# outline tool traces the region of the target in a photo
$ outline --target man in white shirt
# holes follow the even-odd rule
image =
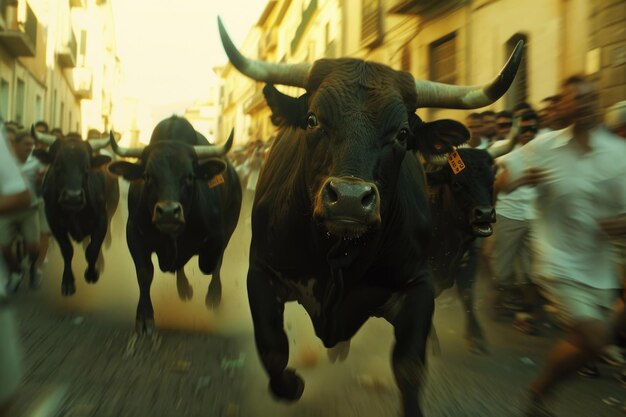
[[[517,311],[525,309],[519,293],[526,294],[530,291],[518,291],[528,287],[531,282],[531,223],[535,216],[534,204],[535,196],[535,188],[530,186],[522,186],[509,193],[500,193],[497,198],[496,207],[496,216],[497,220],[494,225],[493,244],[490,254],[490,259],[496,285],[499,290],[497,296],[495,307]],[[533,140],[538,130],[538,115],[532,110],[527,110],[520,115],[519,124],[519,132],[516,138],[516,144],[513,150],[518,149]],[[515,282],[516,267],[521,271],[522,275],[520,282]],[[496,165],[504,164],[508,155],[496,159]]]
[[[616,327],[623,327],[623,311],[615,322],[609,319],[620,289],[610,240],[626,234],[626,165],[622,162],[626,151],[626,142],[608,131],[599,123],[598,96],[593,84],[582,77],[575,76],[564,81],[558,108],[560,115],[572,124],[568,128],[548,133],[510,154],[496,180],[496,188],[508,193],[522,185],[535,185],[537,194],[536,204],[537,215],[534,237],[535,280],[542,288],[546,296],[559,310],[569,329],[568,337],[557,342],[550,352],[541,372],[530,384],[531,403],[527,416],[538,417],[554,416],[544,407],[544,400],[554,389],[558,382],[569,376],[590,359],[596,357],[609,342]]]
[[[19,385],[22,375],[16,324],[9,306],[5,291],[5,282],[7,278],[7,270],[2,258],[0,258],[0,417],[8,416],[11,400]],[[11,151],[7,144],[4,134],[4,128],[0,128],[0,214],[7,214],[28,207],[31,197],[27,187]]]

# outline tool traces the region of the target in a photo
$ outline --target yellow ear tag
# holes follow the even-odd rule
[[[224,183],[225,182],[224,178],[222,174],[218,174],[209,180],[208,185],[210,188],[214,188]]]
[[[465,170],[465,165],[460,156],[456,150],[454,150],[454,151],[450,153],[448,159],[447,158],[448,163],[453,171],[455,175],[462,171],[464,168]]]

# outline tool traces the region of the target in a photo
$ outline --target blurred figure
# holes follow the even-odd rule
[[[538,113],[539,114],[540,128],[540,133],[563,129],[566,125],[559,115],[558,108],[558,104],[560,97],[558,94],[544,98],[541,102],[541,107]]]
[[[496,112],[488,110],[481,113],[481,117],[483,125],[483,131],[482,135],[487,138],[490,144],[496,140],[497,129],[496,124]]]
[[[0,257],[0,375],[0,417],[9,417],[11,404],[17,391],[22,375],[20,353],[18,347],[18,334],[15,321],[11,312],[5,290],[5,285],[7,278],[7,271],[3,261]],[[31,195],[21,174],[19,168],[5,139],[4,129],[0,129],[0,215],[7,216],[14,214],[19,210],[27,209],[30,203]]]
[[[504,110],[496,114],[496,133],[495,140],[497,141],[502,140],[506,138],[510,131],[512,126],[513,115],[510,111]]]
[[[35,140],[28,131],[22,131],[17,134],[13,145],[16,157],[22,174],[26,180],[31,196],[31,204],[29,208],[9,215],[0,215],[0,246],[10,271],[10,278],[7,287],[8,292],[15,292],[26,272],[30,272],[30,286],[34,289],[39,287],[41,280],[41,270],[35,265],[39,254],[40,231],[39,226],[39,214],[38,210],[39,202],[36,192],[37,182],[41,180],[40,172],[44,169],[37,159],[32,156]],[[21,233],[25,243],[25,249],[28,256],[28,266],[20,265],[12,250],[12,245],[18,233]]]
[[[606,126],[610,130],[615,134],[623,138],[626,138],[626,99],[625,101],[621,101],[608,108],[606,112],[604,121]]]
[[[541,371],[529,386],[530,401],[527,417],[554,416],[545,406],[544,401],[554,390],[560,381],[568,377],[588,361],[596,357],[610,341],[613,332],[624,327],[623,303],[611,321],[611,314],[620,289],[611,240],[626,236],[626,169],[622,159],[626,152],[626,142],[600,125],[598,95],[593,84],[580,75],[568,79],[562,84],[558,115],[571,124],[568,128],[545,134],[510,154],[503,163],[496,180],[496,188],[508,193],[523,185],[536,185],[536,203],[537,213],[533,241],[536,275],[535,280],[558,311],[568,331],[567,337],[558,341],[550,351]]]
[[[62,129],[58,127],[54,127],[50,132],[50,133],[58,138],[63,138],[64,136]]]
[[[46,260],[51,234],[45,213],[45,207],[43,199],[43,191],[41,186],[37,186],[36,192],[39,202],[38,210],[39,214],[40,243],[39,250],[39,255],[36,264],[36,268],[41,268]],[[34,127],[37,132],[44,133],[49,133],[49,127],[46,121],[41,120],[35,123]],[[42,165],[41,178],[37,179],[39,184],[43,184],[43,179],[48,168]],[[35,149],[46,149],[46,146],[40,141],[36,141],[35,145]]]
[[[490,255],[490,261],[494,275],[496,291],[493,307],[498,314],[512,315],[519,311],[528,310],[527,301],[535,302],[526,298],[531,292],[527,290],[531,285],[531,251],[532,221],[535,217],[534,203],[535,197],[535,188],[527,185],[520,187],[509,193],[501,193],[497,196],[496,209],[496,222],[494,226],[493,244]],[[538,114],[531,110],[526,110],[519,116],[518,129],[513,150],[519,149],[534,139],[538,131]],[[530,325],[530,320],[522,323],[516,323],[516,327],[526,333],[534,333],[534,329]],[[497,165],[502,164],[506,160],[507,154],[495,160]],[[521,273],[520,281],[516,279],[517,270]]]
[[[470,138],[467,144],[471,147],[481,149],[486,149],[489,144],[489,140],[483,136],[483,130],[484,128],[481,114],[477,113],[470,113],[465,120],[465,124],[470,132]]]

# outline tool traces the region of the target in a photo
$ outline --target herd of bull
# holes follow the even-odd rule
[[[489,236],[496,215],[493,207],[494,153],[462,146],[470,136],[465,126],[453,120],[423,121],[414,113],[420,106],[466,109],[488,106],[503,95],[513,81],[524,48],[520,43],[499,75],[487,86],[454,86],[420,80],[382,64],[348,58],[316,60],[313,64],[273,64],[246,58],[237,50],[219,21],[221,39],[231,63],[246,76],[267,84],[263,91],[279,131],[260,173],[252,210],[252,235],[247,286],[257,348],[274,396],[287,402],[300,399],[305,381],[288,366],[289,346],[283,323],[284,304],[289,301],[299,301],[309,314],[316,334],[331,352],[330,358],[346,358],[350,340],[369,317],[384,317],[395,329],[392,363],[405,417],[420,417],[419,391],[425,368],[426,343],[429,336],[436,295],[456,282],[467,313],[467,336],[473,349],[485,350],[482,332],[473,312],[472,285],[477,263],[466,258],[475,238]],[[43,184],[46,213],[51,230],[60,247],[65,262],[61,294],[68,296],[75,292],[70,237],[77,242],[88,237],[86,281],[98,281],[97,261],[119,194],[116,175],[131,181],[128,197],[127,245],[134,261],[140,292],[136,318],[136,331],[151,333],[155,326],[150,290],[154,269],[150,256],[156,251],[160,270],[175,273],[181,297],[189,287],[182,268],[196,254],[201,272],[212,276],[205,303],[216,308],[221,302],[220,269],[227,244],[238,222],[243,195],[237,173],[227,158],[234,134],[221,146],[213,146],[184,118],[173,116],[160,122],[144,148],[121,148],[113,136],[83,142],[77,134],[58,139],[32,131],[49,149],[36,151],[38,158],[51,166]],[[274,84],[302,87],[306,92],[298,98],[279,93]],[[137,161],[115,160],[97,151],[110,144],[117,155]]]

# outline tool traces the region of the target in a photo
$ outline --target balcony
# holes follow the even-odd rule
[[[76,66],[77,56],[77,40],[74,31],[70,29],[69,39],[61,43],[61,44],[57,49],[57,57],[59,64],[63,67],[68,68],[72,68]]]
[[[37,29],[38,23],[37,19],[29,4],[26,4],[26,18],[23,22],[18,20],[17,11],[17,1],[6,1],[6,6],[4,10],[5,30],[0,32],[0,41],[14,57],[22,56],[29,57],[34,57],[36,50]]]
[[[370,48],[374,48],[378,46],[382,43],[383,39],[382,21],[381,4],[380,0],[364,0],[363,2],[361,28],[361,43],[362,47]]]
[[[82,8],[85,5],[83,0],[70,0],[70,7]]]
[[[90,68],[82,67],[78,67],[73,69],[74,92],[78,99],[91,99],[93,94],[93,80],[92,71]]]
[[[301,21],[297,29],[293,39],[291,43],[291,53],[294,54],[298,47],[303,36],[305,31],[312,20],[313,15],[317,8],[318,4],[318,0],[310,0],[309,6],[302,12],[302,16]]]
[[[261,59],[267,59],[268,53],[276,49],[277,43],[277,33],[275,28],[273,28],[268,30],[265,34],[262,35],[259,42],[258,53],[258,57]]]

